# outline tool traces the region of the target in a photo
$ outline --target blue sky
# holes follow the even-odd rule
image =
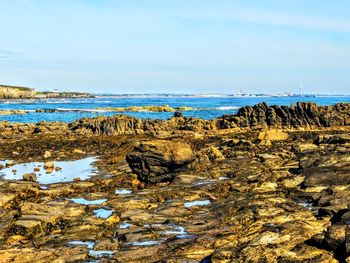
[[[0,83],[37,87],[43,90],[51,89],[119,93],[234,93],[242,90],[246,92],[298,92],[300,80],[306,93],[350,93],[350,9],[350,1],[344,0],[240,0],[42,0],[2,0],[0,4],[1,9],[0,24]]]

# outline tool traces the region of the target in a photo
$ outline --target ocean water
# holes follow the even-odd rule
[[[139,96],[137,97],[110,97],[88,98],[64,99],[19,100],[0,100],[0,110],[26,110],[31,112],[27,114],[5,115],[0,115],[0,121],[6,121],[26,123],[34,123],[42,121],[55,121],[70,122],[85,117],[94,117],[102,115],[107,116],[112,116],[116,114],[124,114],[144,119],[148,118],[155,119],[168,119],[174,115],[170,112],[111,112],[104,110],[97,110],[97,108],[120,107],[158,105],[168,105],[174,108],[184,106],[195,108],[195,110],[185,111],[183,114],[188,117],[194,117],[206,119],[212,119],[227,114],[235,114],[239,108],[245,106],[251,106],[263,101],[271,105],[289,105],[298,101],[304,101],[315,102],[321,105],[329,105],[341,102],[350,102],[350,96],[334,96],[316,97],[312,96],[296,97],[248,97],[214,96],[209,97],[201,96],[193,97],[183,96]],[[62,111],[50,113],[40,112],[35,112],[36,109],[58,109]]]

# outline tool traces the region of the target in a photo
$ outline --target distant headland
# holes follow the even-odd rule
[[[94,96],[88,93],[78,92],[62,92],[58,90],[46,91],[37,91],[36,89],[25,87],[5,85],[0,85],[0,99],[33,99],[56,98],[89,98],[94,97]]]

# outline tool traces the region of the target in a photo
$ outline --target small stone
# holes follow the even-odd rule
[[[81,181],[80,177],[75,177],[77,178],[73,178],[73,181]]]
[[[44,159],[47,159],[51,157],[52,156],[50,151],[45,151],[44,155]]]
[[[133,186],[136,186],[140,184],[140,181],[139,180],[135,178],[135,179],[132,180],[131,183]]]
[[[34,170],[34,172],[39,172],[40,170],[40,168],[39,167],[35,167]]]
[[[15,173],[18,171],[15,169],[13,169],[12,172]]]
[[[111,224],[115,224],[120,222],[120,218],[117,216],[113,216],[109,217],[106,221]]]
[[[34,173],[28,173],[26,174],[25,174],[22,176],[24,181],[31,181],[35,182],[37,179],[36,174]]]
[[[54,168],[54,164],[51,162],[45,162],[44,165],[44,169]]]
[[[61,167],[56,166],[55,169],[56,173],[58,171],[60,171],[63,169]]]
[[[75,149],[74,148],[73,153],[78,154],[85,154],[85,152],[79,149]]]
[[[5,166],[6,164],[6,168],[7,167],[13,166],[14,164],[14,162],[13,161],[10,161],[6,162]]]
[[[14,152],[13,150],[12,155],[17,156],[19,155],[19,153],[15,151]]]

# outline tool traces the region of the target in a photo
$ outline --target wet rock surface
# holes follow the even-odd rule
[[[61,165],[57,173],[44,173],[44,163],[51,163],[55,168],[58,162],[83,160],[87,158],[97,158],[93,164],[98,171],[90,176],[74,180],[44,184],[40,181],[24,181],[21,175],[12,179],[0,178],[0,261],[5,262],[345,262],[350,255],[350,184],[350,145],[348,141],[350,130],[344,117],[347,109],[346,105],[317,107],[304,105],[288,108],[272,108],[261,105],[240,111],[238,115],[210,121],[185,119],[181,116],[166,121],[172,124],[171,128],[160,121],[137,121],[128,117],[116,118],[85,119],[55,130],[56,124],[38,124],[39,132],[21,132],[18,127],[0,134],[0,172],[13,173],[15,165],[35,162],[43,165],[30,171],[38,177],[64,177],[71,168]],[[277,128],[281,125],[299,129]],[[319,120],[311,122],[311,116],[316,116]],[[334,120],[329,120],[335,114],[339,116]]]

